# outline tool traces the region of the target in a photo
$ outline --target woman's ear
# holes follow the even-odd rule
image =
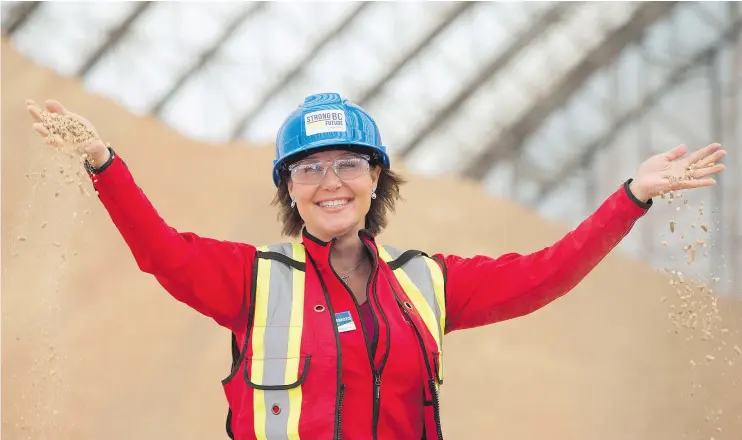
[[[378,181],[381,171],[381,167],[377,166],[375,166],[371,172],[372,182],[375,186],[377,185]]]

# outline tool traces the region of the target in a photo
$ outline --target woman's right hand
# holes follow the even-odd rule
[[[110,152],[105,144],[101,141],[97,131],[93,125],[86,118],[71,112],[62,106],[59,102],[52,100],[47,100],[45,103],[46,111],[69,117],[74,119],[81,123],[95,135],[95,139],[88,142],[82,145],[77,145],[86,156],[86,160],[95,168],[99,167],[107,162],[110,157]],[[43,110],[34,101],[29,99],[26,102],[27,109],[36,122],[33,124],[33,128],[38,134],[42,136],[47,144],[55,144],[50,138],[51,134],[44,125],[42,116]]]

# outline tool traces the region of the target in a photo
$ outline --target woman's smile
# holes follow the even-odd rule
[[[316,206],[320,207],[323,211],[330,212],[338,212],[343,210],[349,206],[353,202],[353,198],[335,198],[331,199],[326,199],[315,203]]]

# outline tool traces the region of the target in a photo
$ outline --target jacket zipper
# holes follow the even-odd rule
[[[372,437],[377,439],[378,433],[378,422],[380,410],[381,375],[387,361],[390,349],[390,339],[391,339],[389,322],[384,313],[379,300],[376,287],[378,278],[374,277],[373,299],[385,324],[386,334],[386,339],[387,343],[385,349],[378,372],[374,374],[374,410],[372,426]],[[378,340],[378,329],[377,331],[377,342]]]
[[[341,383],[340,386],[340,390],[338,402],[338,410],[336,415],[335,426],[335,440],[341,440],[342,415],[342,411],[345,389],[345,385]]]
[[[400,299],[397,292],[387,277],[387,282],[395,297],[397,304],[410,321],[418,340],[419,346],[423,354],[424,362],[428,375],[428,385],[432,398],[437,437],[438,440],[443,440],[440,412],[439,397],[435,384],[435,377],[431,368],[428,355],[426,351],[424,340],[417,326],[411,317],[409,312]]]
[[[381,377],[389,352],[389,343],[388,343],[379,368],[375,367],[374,356],[377,348],[379,336],[379,327],[377,318],[372,306],[372,314],[375,330],[374,340],[369,345],[369,338],[362,323],[359,322],[366,344],[369,363],[371,369],[373,382],[373,407],[372,430],[372,438],[375,440],[378,438],[378,422],[380,410],[381,386]],[[387,337],[387,341],[389,341],[389,331],[388,321],[381,308],[376,290],[377,280],[378,261],[376,255],[366,242],[362,242],[372,257],[372,267],[371,274],[367,283],[367,302],[374,300],[381,315],[386,325]],[[360,305],[347,284],[339,276],[332,265],[330,264],[333,273],[345,288],[353,301],[358,315],[360,318]],[[332,251],[335,242],[332,243],[330,251]]]
[[[339,335],[335,321],[335,315],[324,280],[319,276],[320,272],[314,260],[308,251],[306,254],[314,269],[318,275],[319,280],[323,290],[323,294],[327,305],[334,333],[336,344],[337,370],[337,378],[336,411],[334,431],[334,440],[341,440],[342,409],[344,396],[345,386],[342,382],[342,350]]]

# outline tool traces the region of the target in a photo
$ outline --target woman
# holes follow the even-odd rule
[[[233,372],[222,381],[229,406],[227,432],[235,439],[442,439],[437,392],[443,381],[442,335],[453,331],[482,326],[529,314],[569,292],[615,247],[652,205],[652,198],[666,191],[714,185],[711,176],[725,169],[717,163],[726,153],[714,144],[685,157],[684,145],[650,158],[585,221],[553,246],[525,256],[513,253],[494,258],[432,254],[377,245],[375,237],[387,225],[386,213],[394,208],[402,181],[392,170],[375,122],[365,111],[334,93],[309,96],[286,120],[278,133],[273,175],[284,234],[301,240],[259,248],[248,244],[216,240],[174,230],[160,216],[137,185],[122,159],[98,140],[85,146],[87,169],[101,201],[123,237],[142,271],[153,275],[171,295],[233,332]],[[46,110],[75,117],[94,131],[92,124],[53,101],[46,101]],[[34,127],[44,138],[50,134],[41,123],[40,108],[30,100],[27,107],[37,122]]]

